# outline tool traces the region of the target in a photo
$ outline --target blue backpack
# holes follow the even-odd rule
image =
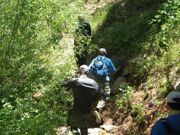
[[[104,56],[97,56],[94,61],[92,68],[92,72],[95,76],[104,77],[102,76],[107,76],[108,74],[108,70],[105,63],[106,59],[106,57]]]
[[[166,135],[180,135],[180,131],[175,131],[171,126],[167,119],[168,118],[164,118],[160,119],[160,121],[163,125],[165,129]]]

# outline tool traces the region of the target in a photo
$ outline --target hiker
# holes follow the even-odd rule
[[[93,79],[95,79],[95,81],[99,84],[101,91],[105,92],[108,96],[108,98],[107,96],[105,100],[104,97],[102,97],[98,104],[97,109],[100,110],[105,106],[105,101],[107,101],[109,99],[111,90],[110,87],[110,79],[109,75],[110,73],[114,73],[116,72],[116,68],[114,67],[113,63],[110,58],[106,58],[107,52],[105,48],[100,48],[99,50],[99,54],[96,58],[95,57],[92,61],[89,66],[90,72],[92,76]]]
[[[85,64],[86,64],[86,59],[88,52],[88,45],[90,41],[91,37],[91,28],[90,24],[86,21],[83,15],[79,15],[78,18],[78,26],[75,31],[74,49],[76,60],[77,65],[79,66]]]
[[[91,79],[87,76],[88,70],[89,69],[87,65],[83,65],[81,66],[80,67],[80,74],[77,78],[73,78],[73,79],[68,81],[64,81],[62,86],[65,86],[69,88],[72,88],[74,98],[74,102],[72,111],[72,115],[70,118],[71,129],[76,131],[76,134],[79,135],[78,131],[78,127],[80,129],[81,133],[81,135],[86,135],[88,134],[87,121],[92,113],[93,114],[96,116],[96,120],[99,124],[101,121],[100,114],[95,110],[100,96],[106,96],[106,94],[104,93],[100,93],[98,84],[92,79]]]
[[[158,120],[152,128],[151,133],[150,135],[180,135],[180,92],[173,91],[172,93],[171,91],[167,97],[167,107],[169,110],[169,116],[166,118],[165,118]]]

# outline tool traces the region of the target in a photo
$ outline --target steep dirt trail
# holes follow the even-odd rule
[[[96,128],[92,129],[89,129],[93,132],[89,134],[96,135],[121,135],[121,132],[118,130],[122,130],[118,127],[121,125],[115,124],[114,117],[113,119],[112,115],[117,112],[114,112],[117,110],[113,110],[117,107],[115,107],[113,99],[110,99],[107,103],[103,110],[102,110],[101,114],[102,122],[100,126]],[[92,16],[93,16],[97,9],[103,8],[105,6],[109,4],[111,4],[111,5],[115,3],[121,1],[119,0],[97,0],[96,2],[92,2],[89,0],[85,5],[87,12]]]

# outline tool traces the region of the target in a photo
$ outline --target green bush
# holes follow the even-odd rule
[[[73,53],[71,48],[68,48],[67,44],[60,42],[64,34],[74,31],[74,28],[77,20],[76,19],[79,13],[83,8],[83,1],[79,0],[75,1],[50,0],[30,0],[26,1],[22,0],[17,0],[11,1],[1,0],[0,7],[1,12],[0,17],[0,73],[0,134],[26,134],[30,135],[41,134],[55,134],[53,128],[66,124],[68,108],[72,101],[72,97],[60,87],[60,82],[65,79],[65,78],[74,74],[76,68]],[[64,52],[64,50],[68,50],[71,49],[71,52]]]
[[[118,107],[120,109],[127,113],[128,112],[130,107],[131,107],[130,100],[132,98],[133,92],[133,88],[127,85],[124,85],[120,86],[120,89],[122,89],[124,93],[120,96],[117,96],[116,100],[116,104]]]
[[[138,124],[138,125],[142,125],[145,124],[144,113],[144,109],[143,111],[144,108],[142,103],[138,103],[140,104],[136,104],[132,106],[132,110],[131,111],[132,115],[135,115],[135,119]]]
[[[137,78],[134,78],[134,80],[138,79],[139,83],[145,83],[148,77],[153,69],[161,69],[166,70],[170,63],[174,63],[174,58],[170,59],[167,57],[172,56],[178,59],[177,54],[178,50],[177,46],[179,43],[179,29],[180,23],[179,18],[180,14],[179,9],[180,2],[177,0],[169,0],[165,1],[157,0],[136,0],[138,1],[126,0],[128,1],[115,3],[114,5],[103,7],[105,8],[97,11],[93,18],[93,23],[100,25],[93,25],[96,30],[92,39],[93,43],[103,47],[107,48],[109,56],[114,57],[115,65],[121,65],[121,61],[126,61],[133,66],[133,74],[135,74]],[[162,65],[156,65],[163,59],[168,61],[168,65],[163,67],[165,63]],[[168,51],[172,48],[177,48],[173,52]]]

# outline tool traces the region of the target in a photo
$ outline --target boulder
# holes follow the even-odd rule
[[[126,80],[125,77],[118,77],[114,82],[112,86],[112,90],[111,93],[114,94],[118,92],[119,90],[120,85],[125,84],[126,84]]]

